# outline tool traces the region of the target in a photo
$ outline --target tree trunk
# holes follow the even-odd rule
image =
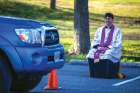
[[[51,0],[50,5],[51,10],[52,9],[56,9],[56,0]]]
[[[74,30],[75,34],[74,39],[74,51],[78,54],[87,54],[90,47],[90,43],[89,28],[89,17],[88,4],[88,0],[75,0],[74,5]]]

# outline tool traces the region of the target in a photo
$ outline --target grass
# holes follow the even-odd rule
[[[89,0],[89,8],[90,12],[92,12],[100,14],[104,13],[109,11],[114,13],[115,15],[119,16],[119,15],[127,17],[140,17],[140,8],[139,10],[140,6],[139,8],[140,2],[140,0]],[[130,12],[131,10],[131,14]]]
[[[122,28],[123,36],[124,36],[123,45],[123,56],[130,56],[132,57],[127,57],[122,59],[122,61],[128,62],[136,61],[140,61],[140,59],[134,57],[140,57],[140,47],[139,49],[140,43],[140,31],[139,33],[140,25],[140,0],[93,0],[89,0],[89,9],[90,15],[89,13],[90,20],[89,18],[90,26],[90,32],[91,40],[93,39],[96,28],[104,24],[104,20],[103,17],[105,12],[113,12],[115,15],[115,22],[118,26]],[[74,41],[73,38],[74,33],[73,32],[73,15],[74,11],[73,10],[74,0],[57,0],[57,9],[52,11],[49,7],[50,0],[9,0],[9,2],[5,2],[5,0],[0,0],[0,15],[5,15],[21,17],[28,18],[41,21],[48,22],[54,24],[59,30],[61,43],[64,45],[66,53],[69,49],[70,49]],[[85,55],[66,55],[66,59],[68,60],[75,59],[81,59],[81,60],[85,59]]]

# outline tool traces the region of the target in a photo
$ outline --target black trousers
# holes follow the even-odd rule
[[[115,63],[108,59],[103,59],[96,63],[94,63],[94,59],[88,58],[89,67],[89,71],[90,77],[94,77],[109,78],[114,78],[116,75],[117,73],[118,75],[119,71],[120,62],[117,62]]]

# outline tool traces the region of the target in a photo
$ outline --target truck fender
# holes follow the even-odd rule
[[[0,48],[3,52],[8,58],[10,62],[10,64],[11,64],[13,69],[15,72],[19,72],[24,70],[23,65],[19,56],[16,50],[12,44],[6,39],[0,36]]]

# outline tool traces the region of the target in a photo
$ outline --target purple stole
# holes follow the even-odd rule
[[[111,43],[114,31],[114,27],[115,28],[113,24],[111,27],[111,31],[110,31],[106,42],[104,42],[105,38],[105,29],[108,27],[104,26],[104,28],[102,30],[101,40],[99,46],[97,47],[106,47],[106,49],[101,51],[102,50],[97,49],[95,53],[94,54],[94,60],[99,59],[100,55],[100,54],[105,52],[107,48]]]

